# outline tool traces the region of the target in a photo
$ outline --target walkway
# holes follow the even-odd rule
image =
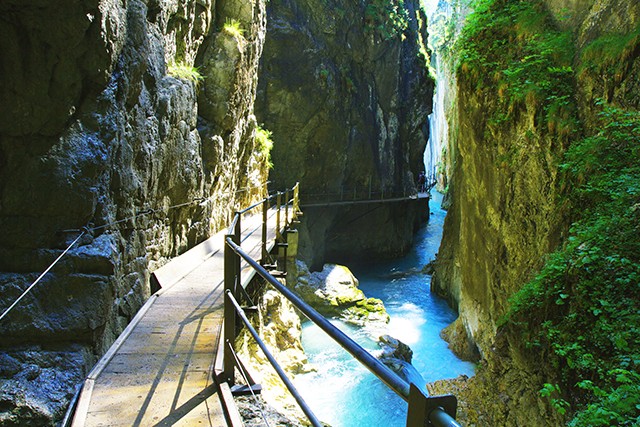
[[[223,317],[223,256],[224,230],[169,263],[154,273],[162,288],[149,299],[129,325],[91,372],[85,382],[72,425],[77,426],[135,426],[198,425],[219,427],[227,424],[224,416],[217,389],[212,378]],[[243,217],[242,248],[256,259],[261,258],[261,238],[262,214]],[[270,209],[268,217],[268,250],[272,250],[275,240],[276,209]],[[254,269],[243,269],[242,282],[247,284],[253,275]]]
[[[362,204],[387,203],[394,203],[403,201],[423,199],[428,199],[430,196],[429,190],[425,192],[420,192],[412,195],[395,197],[393,196],[387,198],[375,197],[377,198],[357,199],[351,200],[347,199],[320,201],[315,201],[308,203],[304,203],[304,195],[302,196],[301,208],[327,207],[332,206],[342,206]]]

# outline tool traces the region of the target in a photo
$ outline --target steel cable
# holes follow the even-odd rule
[[[16,306],[40,281],[69,251],[85,234],[104,229],[129,221],[144,215],[154,214],[158,211],[152,207],[138,212],[134,215],[101,225],[92,227],[87,226],[81,229],[71,229],[63,230],[63,232],[81,232],[79,236],[49,265],[45,271],[41,273],[39,277],[0,315],[0,322]],[[202,205],[220,197],[220,196],[206,198],[198,197],[190,201],[170,206],[162,210],[167,212],[170,210],[191,205],[197,203]],[[233,192],[235,194],[252,189],[251,187],[245,187]],[[264,186],[260,186],[255,188],[261,188]]]
[[[49,266],[14,302],[14,303],[5,310],[0,317],[0,322],[37,284],[64,256],[68,251],[87,233],[84,231],[62,252],[53,263],[49,265]]]

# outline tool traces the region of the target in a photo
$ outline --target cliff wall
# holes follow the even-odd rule
[[[567,416],[593,400],[592,392],[575,386],[580,380],[597,377],[567,343],[555,339],[565,331],[558,325],[562,317],[590,319],[593,309],[574,299],[580,295],[578,278],[595,274],[595,265],[580,271],[582,264],[552,265],[567,278],[578,276],[552,291],[529,287],[528,293],[517,293],[536,276],[549,257],[567,238],[580,239],[570,227],[589,206],[576,204],[587,191],[579,187],[590,177],[567,178],[568,149],[602,130],[603,122],[597,118],[605,103],[632,111],[638,109],[638,71],[637,38],[639,13],[638,2],[621,0],[612,2],[595,0],[587,2],[551,1],[524,3],[504,1],[481,2],[476,14],[471,16],[459,42],[457,114],[453,128],[453,171],[450,184],[452,203],[446,221],[433,289],[449,298],[461,315],[448,333],[457,349],[480,358],[482,368],[461,397],[473,403],[465,410],[468,421],[488,425],[563,425]],[[602,348],[590,347],[590,331],[599,319],[592,324],[579,324],[566,332],[578,340],[576,345],[596,358]],[[608,41],[622,39],[618,47]],[[585,163],[597,161],[594,153]],[[590,57],[595,50],[602,56]],[[598,203],[610,203],[604,197]]]
[[[172,257],[201,241],[225,224],[234,210],[264,194],[268,163],[264,152],[256,148],[253,106],[257,83],[257,68],[265,36],[266,16],[263,1],[195,0],[184,1],[100,0],[51,2],[36,0],[8,0],[0,5],[0,168],[0,305],[4,310],[86,228],[85,233],[62,260],[0,324],[0,425],[51,425],[60,420],[74,391],[97,358],[108,348],[150,294],[149,273]],[[235,23],[241,31],[225,29],[226,23]]]
[[[431,110],[433,83],[426,66],[427,54],[423,42],[426,38],[426,19],[416,0],[386,2],[375,0],[350,2],[305,0],[288,1],[268,3],[268,35],[261,64],[261,77],[256,105],[258,120],[273,132],[274,145],[272,156],[274,167],[269,178],[277,188],[299,181],[303,190],[302,201],[310,201],[321,195],[339,198],[341,194],[351,197],[354,193],[401,194],[414,192],[417,173],[424,169],[422,156],[428,137],[427,117]],[[302,255],[313,265],[319,266],[327,259],[335,260],[346,253],[374,256],[398,255],[411,243],[415,219],[427,210],[426,205],[380,206],[369,216],[366,209],[315,209],[306,215],[311,225],[305,227],[312,237]],[[341,238],[337,229],[339,218],[360,218],[349,225],[355,239]]]

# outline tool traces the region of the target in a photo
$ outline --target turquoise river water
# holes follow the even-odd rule
[[[440,244],[445,213],[440,207],[442,196],[435,192],[430,204],[431,214],[429,223],[418,232],[413,249],[406,257],[385,263],[351,268],[360,282],[360,287],[368,297],[381,298],[391,318],[387,333],[409,345],[414,352],[412,364],[420,375],[414,375],[412,380],[417,384],[448,378],[454,378],[461,374],[474,375],[474,364],[460,360],[448,349],[447,344],[439,336],[440,331],[454,320],[456,315],[443,300],[430,293],[430,276],[416,272],[405,275],[397,273],[419,270],[434,258]],[[309,360],[318,371],[296,377],[295,384],[319,419],[335,427],[381,426],[390,427],[405,426],[407,404],[314,325],[307,321],[303,326],[303,344]],[[378,348],[367,331],[336,320],[335,324],[365,348],[373,350]]]

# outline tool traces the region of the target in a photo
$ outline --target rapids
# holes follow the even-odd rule
[[[387,333],[409,345],[414,352],[412,365],[405,366],[405,373],[419,386],[439,379],[452,378],[462,374],[474,375],[474,364],[460,360],[448,349],[447,344],[439,336],[440,331],[455,319],[456,315],[448,306],[445,301],[430,293],[430,276],[420,272],[423,266],[434,259],[440,243],[445,213],[440,207],[442,196],[435,192],[430,204],[432,214],[429,223],[417,233],[413,249],[406,257],[374,265],[349,266],[360,281],[360,287],[368,297],[381,298],[391,318]],[[314,325],[307,321],[303,325],[303,345],[310,361],[318,371],[297,376],[294,383],[319,418],[333,427],[383,426],[387,427],[404,426],[406,421],[407,404]],[[333,323],[367,349],[374,350],[378,347],[367,330],[334,319]]]

